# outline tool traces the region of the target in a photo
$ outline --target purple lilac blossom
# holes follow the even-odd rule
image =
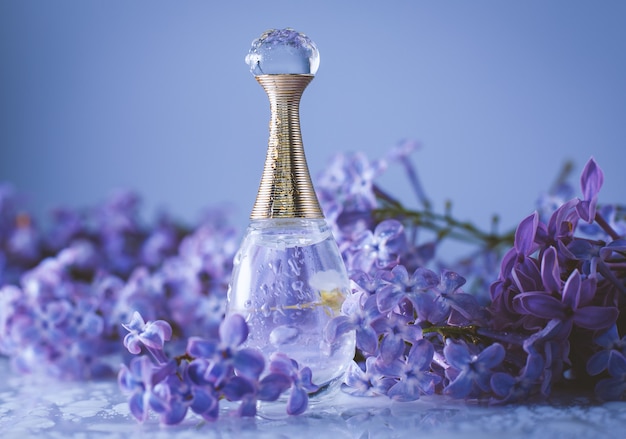
[[[597,379],[596,392],[603,399],[624,398],[625,366],[622,329],[626,284],[625,208],[600,204],[597,198],[605,176],[592,158],[581,175],[581,198],[573,198],[572,188],[560,180],[535,212],[520,222],[508,253],[501,245],[493,246],[494,235],[478,235],[478,249],[453,272],[436,254],[440,240],[451,235],[450,228],[467,225],[453,221],[449,211],[439,217],[431,208],[408,156],[417,144],[404,141],[388,160],[402,165],[424,210],[409,210],[376,184],[388,161],[371,161],[361,153],[340,155],[319,179],[318,196],[351,274],[353,292],[324,334],[331,339],[354,329],[357,335],[356,361],[348,371],[343,389],[355,395],[383,395],[406,401],[432,391],[460,398],[483,397],[497,403],[516,402],[535,394],[546,396],[568,373],[576,379],[586,372]],[[21,207],[14,189],[0,185],[0,349],[20,372],[41,372],[64,378],[87,378],[108,373],[102,358],[121,349],[122,324],[130,321],[134,310],[142,316],[129,323],[126,344],[133,352],[153,351],[152,367],[144,360],[121,367],[120,386],[131,395],[131,412],[141,420],[152,409],[163,423],[179,423],[190,410],[210,421],[218,417],[220,397],[241,401],[240,415],[254,415],[257,401],[272,401],[282,390],[292,389],[288,412],[295,414],[306,410],[306,395],[314,390],[306,366],[278,358],[268,374],[260,354],[240,348],[247,334],[244,322],[222,322],[226,289],[239,237],[218,212],[193,229],[182,228],[163,215],[151,228],[139,222],[139,197],[131,192],[120,192],[97,208],[82,212],[66,209],[55,212],[51,228],[43,229]],[[170,335],[174,343],[188,344],[188,352],[170,361],[163,347]],[[439,227],[434,241],[423,234],[424,227]],[[491,304],[484,301],[486,282],[496,279],[489,288]],[[478,291],[463,282],[478,277]],[[393,216],[384,216],[388,205]]]
[[[465,343],[459,342],[454,342],[449,340],[444,349],[444,354],[450,365],[450,368],[446,370],[446,376],[451,382],[444,388],[444,393],[457,398],[476,397],[491,390],[490,380],[493,374],[492,369],[501,364],[505,356],[505,351],[501,344],[495,343],[478,353],[471,353],[469,348]]]

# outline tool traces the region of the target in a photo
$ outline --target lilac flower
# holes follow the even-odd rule
[[[614,352],[618,352],[626,356],[626,336],[620,339],[618,333],[616,324],[610,327],[610,328],[596,336],[593,341],[602,348],[590,357],[587,362],[587,371],[590,375],[594,376],[599,374],[608,368],[611,354]]]
[[[163,398],[155,396],[153,391],[155,386],[172,373],[173,363],[168,363],[160,367],[155,366],[147,356],[140,356],[132,359],[128,367],[123,364],[118,375],[118,383],[120,388],[126,393],[130,394],[129,405],[130,410],[134,417],[141,422],[146,420],[151,407],[161,411],[163,406]]]
[[[615,240],[607,244],[601,241],[597,243],[587,239],[578,239],[574,238],[563,251],[570,259],[580,261],[582,273],[589,277],[596,277],[599,275],[611,282],[621,293],[626,295],[626,287],[618,278],[612,269],[612,265],[618,265],[626,260],[623,255],[626,254],[626,240],[622,239]]]
[[[378,336],[381,339],[379,349],[379,359],[384,363],[390,363],[405,353],[406,343],[414,344],[421,336],[421,328],[413,324],[414,318],[398,314],[392,312],[386,318],[381,318],[374,321],[372,325],[375,329]]]
[[[325,329],[325,336],[330,344],[343,335],[353,330],[356,332],[356,347],[364,352],[373,354],[377,351],[378,341],[378,334],[372,325],[383,316],[378,309],[375,296],[367,296],[365,292],[360,291],[352,294],[348,297],[342,306],[343,314],[336,317],[330,321]]]
[[[626,357],[617,351],[613,351],[609,356],[608,371],[611,377],[599,381],[596,385],[595,390],[597,395],[603,400],[620,400],[626,390]]]
[[[364,370],[360,365],[355,362],[351,363],[346,374],[345,383],[342,387],[343,391],[355,396],[369,396],[386,395],[388,391],[396,382],[395,378],[383,376],[376,363],[376,357],[370,356],[365,359]]]
[[[537,201],[537,210],[539,214],[539,217],[542,222],[547,222],[554,212],[569,200],[571,200],[574,196],[574,188],[568,181],[558,181],[549,192],[541,194],[541,195]]]
[[[495,343],[476,354],[472,354],[466,344],[462,342],[454,342],[449,339],[444,349],[444,355],[450,366],[446,371],[446,375],[450,382],[444,389],[444,393],[452,396],[456,398],[462,398],[480,396],[481,392],[487,392],[491,390],[490,381],[494,368],[501,364],[505,356],[505,350],[499,343]]]
[[[143,345],[156,357],[154,358],[161,362],[164,358],[163,350],[164,342],[170,339],[172,335],[172,327],[165,321],[161,320],[145,322],[139,313],[135,311],[130,322],[122,325],[129,332],[124,339],[124,345],[130,353],[139,354]]]
[[[296,361],[281,353],[276,353],[271,356],[269,371],[279,376],[287,377],[289,381],[287,388],[291,387],[290,394],[287,403],[287,413],[291,415],[298,415],[307,410],[309,398],[307,394],[317,392],[320,388],[312,382],[312,370],[308,367],[300,367]]]
[[[549,394],[553,383],[559,381],[562,377],[565,363],[569,363],[569,357],[570,347],[569,338],[563,336],[564,322],[558,319],[552,319],[546,323],[543,328],[529,336],[523,342],[523,349],[529,356],[540,355],[543,359],[543,369],[540,387],[541,392],[545,397]]]
[[[370,211],[376,207],[376,199],[373,188],[373,181],[386,167],[386,163],[382,161],[378,162],[370,162],[364,154],[359,153],[351,154],[338,154],[329,160],[329,165],[322,174],[318,177],[316,186],[318,190],[321,203],[330,202],[342,206],[342,211]]]
[[[522,401],[532,393],[540,379],[542,375],[544,367],[544,362],[541,356],[535,352],[527,356],[525,367],[522,368],[518,376],[513,376],[508,373],[502,372],[497,372],[493,374],[490,381],[491,387],[498,398],[493,402],[504,403]]]
[[[417,297],[432,288],[436,287],[439,283],[439,278],[433,271],[423,268],[418,268],[410,277],[405,267],[399,264],[389,272],[384,273],[382,278],[386,285],[382,285],[377,292],[377,303],[381,312],[385,313],[394,309],[405,298],[410,300],[416,308],[420,306]]]
[[[364,230],[355,236],[351,246],[347,251],[347,265],[350,270],[360,270],[367,273],[380,269],[390,267],[398,263],[400,255],[406,251],[407,245],[403,226],[398,220],[385,220],[378,224],[373,232],[369,230]]]
[[[594,220],[596,212],[597,198],[604,179],[603,173],[593,158],[591,158],[587,163],[581,175],[581,185],[583,196],[583,198],[576,207],[581,219],[590,223]]]
[[[118,299],[113,310],[112,318],[120,322],[129,322],[132,318],[131,312],[138,311],[143,318],[150,321],[154,321],[165,315],[166,301],[163,292],[159,277],[151,274],[146,267],[137,267],[132,273],[125,284],[119,292]]]
[[[40,239],[38,231],[34,226],[29,216],[25,214],[21,214],[16,217],[16,225],[6,239],[5,247],[9,258],[17,262],[26,266],[32,266],[40,257],[41,252]]]
[[[84,232],[85,222],[84,218],[76,210],[65,208],[56,208],[51,213],[51,229],[44,237],[44,245],[51,253],[55,254],[64,248],[70,245],[74,239],[79,237]]]
[[[157,226],[150,232],[141,245],[139,252],[139,260],[145,265],[151,268],[158,268],[167,258],[175,255],[177,251],[179,243],[179,231],[175,225],[165,215],[159,219]]]
[[[330,223],[341,250],[346,240],[349,240],[353,233],[369,228],[372,224],[371,212],[377,205],[374,183],[374,179],[384,171],[386,165],[385,161],[371,162],[363,153],[338,154],[330,160],[329,165],[317,179],[316,190],[321,207]]]
[[[389,398],[400,401],[411,401],[419,399],[420,394],[430,394],[434,393],[435,385],[441,381],[440,377],[430,371],[431,363],[433,359],[434,351],[433,345],[428,340],[420,339],[414,343],[405,360],[399,360],[386,364],[381,364],[380,369],[381,373],[387,376],[398,377],[398,382],[389,388],[387,395]]]
[[[483,321],[482,313],[479,304],[475,297],[460,290],[461,286],[465,284],[466,280],[457,273],[446,270],[441,273],[440,281],[436,289],[436,293],[434,299],[439,304],[429,304],[422,301],[421,306],[417,309],[429,309],[428,316],[428,321],[435,323],[440,322],[434,316],[433,309],[437,309],[440,316],[448,316],[448,323],[457,326],[466,325]]]
[[[185,370],[186,374],[185,379],[189,381],[191,385],[190,391],[192,396],[192,400],[190,406],[191,410],[201,416],[206,420],[213,421],[217,419],[219,414],[219,402],[220,394],[216,388],[223,376],[223,372],[220,364],[203,358],[198,358],[191,361]]]
[[[618,310],[614,307],[595,306],[591,304],[596,287],[596,282],[594,278],[582,279],[578,270],[574,270],[564,285],[560,300],[542,291],[521,293],[515,297],[514,303],[521,314],[528,314],[548,320],[557,319],[563,322],[562,332],[568,335],[573,324],[583,328],[598,330],[605,329],[614,324],[618,315]]]
[[[270,373],[258,381],[244,376],[234,376],[224,385],[223,392],[226,398],[231,401],[241,401],[238,412],[240,416],[247,417],[252,417],[256,415],[258,401],[276,401],[284,391],[290,387],[291,381],[289,377],[281,373]],[[300,413],[289,413],[293,398],[293,389],[292,394],[288,403],[288,414],[298,414]],[[307,408],[305,404],[302,411]]]
[[[241,348],[248,335],[248,327],[242,316],[235,314],[225,318],[219,329],[220,340],[208,340],[197,337],[190,337],[187,346],[187,353],[193,357],[198,357],[213,360],[222,365],[223,370],[218,380],[218,385],[229,376],[233,369],[243,376],[256,379],[265,368],[265,361],[260,351],[252,348]]]

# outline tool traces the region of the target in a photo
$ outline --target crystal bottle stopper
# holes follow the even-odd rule
[[[291,29],[268,30],[254,41],[246,59],[251,71],[267,93],[270,103],[271,116],[269,126],[270,130],[266,160],[256,200],[251,215],[251,219],[276,218],[324,218],[311,181],[304,152],[300,128],[299,111],[300,100],[304,90],[313,78],[319,65],[319,53],[315,44],[306,36]]]

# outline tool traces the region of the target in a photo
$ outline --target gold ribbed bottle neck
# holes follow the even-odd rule
[[[304,90],[313,78],[313,75],[299,74],[273,74],[255,76],[265,90],[270,102],[271,118],[270,116],[268,146],[265,164],[257,196],[250,219],[287,218],[324,218],[313,186],[305,157],[300,127],[299,112],[300,99]]]

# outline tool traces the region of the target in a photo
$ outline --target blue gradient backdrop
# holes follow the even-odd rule
[[[600,200],[626,202],[626,1],[298,1],[212,2],[206,1],[0,0],[0,177],[28,195],[32,208],[41,213],[56,205],[89,206],[103,200],[115,188],[132,188],[142,194],[148,214],[161,206],[185,221],[193,221],[205,206],[233,203],[237,225],[245,225],[256,193],[265,155],[269,106],[261,88],[251,76],[243,60],[252,40],[267,28],[292,27],[309,35],[320,47],[322,66],[303,98],[301,111],[304,142],[311,171],[317,175],[335,151],[366,151],[371,158],[380,158],[403,137],[419,140],[424,147],[413,157],[423,184],[438,209],[451,199],[457,216],[487,227],[492,213],[501,213],[503,226],[512,226],[533,210],[535,198],[550,185],[565,159],[573,159],[577,176],[588,158],[594,155],[607,176]],[[388,190],[414,202],[401,171],[393,167],[382,181]]]

